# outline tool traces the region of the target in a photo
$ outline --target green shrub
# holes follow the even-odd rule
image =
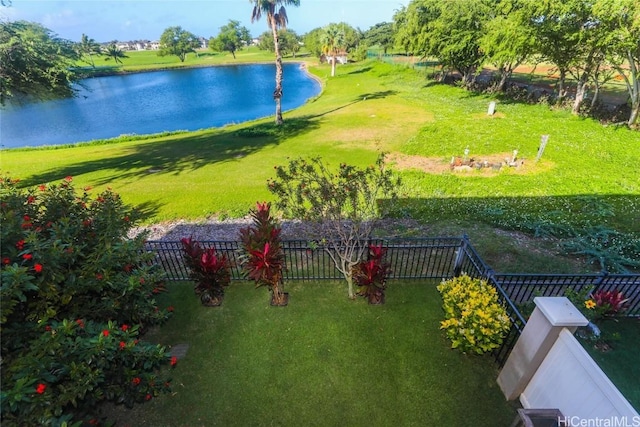
[[[445,320],[441,322],[441,329],[445,330],[447,337],[452,341],[452,348],[457,348],[464,352],[471,352],[479,354],[489,351],[500,346],[504,336],[508,331],[510,327],[509,319],[503,306],[499,303],[496,290],[484,281],[464,275],[442,282],[437,288],[442,296],[445,315]]]
[[[153,255],[144,251],[143,236],[131,239],[126,235],[137,219],[136,211],[124,205],[118,195],[108,190],[91,199],[87,188],[81,195],[77,194],[68,176],[62,183],[23,190],[16,187],[16,180],[0,178],[0,199],[2,282],[0,286],[2,381],[1,405],[3,425],[58,425],[67,422],[92,420],[101,401],[130,404],[147,400],[169,388],[168,380],[161,379],[158,368],[171,360],[165,348],[138,340],[140,332],[167,319],[171,309],[160,309],[153,296],[164,290],[162,271],[151,263]]]

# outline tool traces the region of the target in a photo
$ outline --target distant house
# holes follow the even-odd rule
[[[346,64],[348,61],[348,56],[346,51],[340,51],[333,55],[327,55],[323,54],[320,58],[320,63],[324,63],[322,62],[331,63],[334,59],[337,64]]]

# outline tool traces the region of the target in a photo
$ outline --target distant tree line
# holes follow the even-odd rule
[[[258,37],[258,47],[276,53],[277,58],[286,55],[296,56],[302,49],[312,55],[329,61],[335,74],[336,57],[344,55],[355,61],[366,58],[368,49],[375,47],[384,53],[393,50],[439,62],[443,68],[440,78],[444,79],[453,72],[459,75],[464,86],[471,87],[477,84],[477,77],[485,66],[494,67],[496,77],[490,90],[498,92],[507,90],[514,70],[522,64],[552,64],[558,77],[553,96],[556,103],[565,103],[568,97],[567,81],[570,77],[577,83],[571,109],[577,114],[585,107],[588,89],[592,92],[589,108],[597,106],[602,85],[615,79],[622,81],[627,90],[630,107],[628,122],[630,126],[637,124],[640,116],[640,0],[453,0],[414,0],[394,13],[393,22],[381,22],[364,31],[341,21],[316,28],[301,36],[286,27],[285,5],[298,6],[299,0],[255,0],[253,19],[259,18],[258,10],[266,14],[269,30]],[[11,97],[25,94],[44,98],[69,95],[72,91],[70,83],[82,75],[73,66],[79,58],[95,67],[94,57],[101,56],[119,63],[126,56],[113,41],[104,48],[84,34],[79,44],[61,39],[39,24],[20,21],[0,23],[0,102],[4,104]],[[180,27],[169,27],[162,33],[158,55],[176,55],[182,61],[202,45],[199,38]],[[228,52],[232,55],[252,43],[249,31],[237,21],[230,20],[207,44],[215,52]],[[38,48],[27,49],[30,44]]]
[[[566,79],[571,76],[577,83],[572,109],[577,114],[583,105],[588,87],[594,87],[593,105],[602,85],[617,76],[626,86],[631,106],[628,125],[637,124],[640,111],[640,0],[455,0],[412,0],[409,5],[398,10],[394,17],[394,46],[409,54],[436,58],[446,69],[460,73],[464,85],[472,85],[483,65],[495,66],[498,76],[494,90],[503,91],[515,68],[521,64],[551,63],[559,76],[555,94],[557,102],[562,102],[567,95]]]

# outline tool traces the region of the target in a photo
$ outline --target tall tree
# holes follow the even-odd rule
[[[128,57],[117,45],[115,41],[111,41],[108,45],[105,50],[105,54],[106,56],[105,60],[109,60],[113,59],[116,63],[122,64],[122,59]]]
[[[229,23],[221,27],[218,36],[209,40],[209,48],[218,52],[227,51],[231,53],[235,60],[235,52],[251,42],[251,38],[249,30],[245,27],[240,25],[240,22],[235,20],[229,20]]]
[[[280,29],[278,32],[278,38],[280,46],[280,51],[283,56],[291,53],[295,58],[295,54],[300,50],[299,38],[295,32],[289,29]],[[267,31],[260,35],[259,39],[258,48],[264,50],[275,52],[275,47],[271,31]]]
[[[81,36],[81,41],[78,43],[77,48],[80,55],[83,60],[91,65],[95,70],[95,63],[94,65],[93,55],[100,56],[102,52],[100,45],[94,39],[90,38],[84,33]]]
[[[252,22],[260,19],[263,14],[266,16],[267,24],[272,33],[274,44],[276,70],[275,83],[275,89],[273,95],[276,105],[275,123],[280,126],[283,122],[281,107],[283,71],[282,64],[282,58],[280,50],[278,35],[278,29],[286,27],[288,20],[285,6],[294,6],[296,7],[300,5],[300,0],[251,0],[253,7],[251,19]]]
[[[499,10],[498,14],[487,23],[485,33],[480,39],[480,47],[485,56],[487,61],[496,67],[498,71],[499,79],[492,90],[503,91],[514,70],[535,53],[535,37],[531,27],[528,23],[528,16],[524,10],[509,4],[505,9]]]
[[[160,38],[160,47],[158,52],[158,56],[177,55],[181,62],[184,62],[188,53],[195,53],[195,49],[200,47],[200,42],[196,35],[183,29],[179,26],[166,28]]]
[[[321,37],[322,39],[323,28],[319,27],[310,31],[303,36],[303,39],[306,50],[312,55],[318,58],[322,57],[322,46]]]
[[[610,61],[623,80],[628,92],[631,110],[628,122],[628,126],[636,126],[640,121],[640,0],[597,0],[594,7],[596,16],[603,23],[607,30],[609,47],[609,57]]]
[[[332,23],[325,27],[324,32],[322,35],[322,50],[328,62],[331,62],[331,77],[335,76],[337,57],[342,52],[346,53],[346,44],[345,33],[339,24]]]
[[[380,46],[385,54],[386,54],[388,50],[392,48],[394,43],[394,30],[393,23],[389,22],[381,22],[369,28],[364,34],[364,39],[369,46]]]
[[[29,96],[42,99],[70,96],[74,93],[71,84],[80,77],[73,69],[78,56],[72,42],[58,37],[48,29],[36,23],[21,21],[0,23],[0,105],[4,105],[6,101],[17,96]]]
[[[440,0],[414,0],[408,5],[407,9],[397,12],[394,17],[398,31],[395,43],[406,51],[426,57],[431,56],[437,57],[446,69],[455,69],[461,74],[464,83],[468,84],[475,78],[475,74],[484,59],[479,46],[479,40],[483,33],[485,24],[491,16],[491,10],[486,2],[482,0],[459,0],[444,2]]]
[[[530,21],[536,36],[536,49],[540,54],[542,60],[553,63],[557,69],[559,77],[556,87],[556,100],[560,104],[566,96],[565,82],[571,68],[574,64],[579,42],[578,34],[585,22],[582,11],[584,0],[549,0],[542,2],[535,0],[527,0],[527,7],[531,8]]]

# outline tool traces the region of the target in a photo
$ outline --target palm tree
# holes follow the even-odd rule
[[[100,46],[94,39],[90,38],[84,33],[81,36],[81,40],[78,46],[78,51],[82,57],[88,56],[90,65],[95,69],[95,63],[94,65],[93,55],[101,55],[102,53]]]
[[[285,6],[300,6],[300,0],[250,0],[253,5],[251,20],[253,22],[260,19],[264,13],[267,18],[267,23],[273,35],[276,60],[275,59],[276,67],[276,85],[273,96],[276,104],[276,117],[275,121],[278,126],[283,123],[281,108],[283,68],[278,38],[278,28],[286,28],[288,21]]]
[[[324,30],[324,32],[321,37],[322,51],[327,59],[327,60],[331,62],[331,77],[335,76],[336,65],[336,61],[338,54],[345,46],[345,34],[338,24],[329,24]]]
[[[105,51],[105,54],[108,56],[104,59],[107,60],[114,59],[116,63],[118,63],[122,64],[121,58],[128,58],[128,56],[119,48],[117,46],[115,42],[111,42],[108,46]]]

